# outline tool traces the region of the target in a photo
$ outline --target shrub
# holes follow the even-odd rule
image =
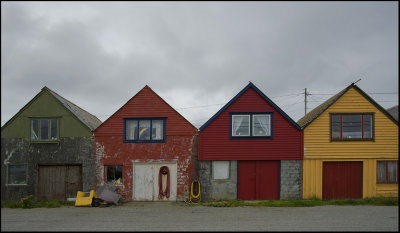
[[[20,203],[22,208],[32,208],[33,206],[33,195],[29,195],[23,198],[21,198]]]

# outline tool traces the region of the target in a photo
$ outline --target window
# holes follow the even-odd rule
[[[231,161],[212,161],[212,169],[213,179],[227,179],[229,178],[230,162]]]
[[[373,140],[373,113],[368,113],[364,114],[330,114],[331,120],[331,140],[335,141],[346,140]]]
[[[31,122],[31,141],[57,141],[58,139],[58,120],[56,119],[32,119]]]
[[[398,182],[398,161],[377,161],[377,183],[382,183],[380,184],[389,183],[397,184]]]
[[[254,113],[242,114],[236,113],[232,114],[231,112],[232,117],[231,118],[231,126],[232,124],[231,133],[232,138],[237,137],[271,137],[271,125],[272,113]]]
[[[108,165],[110,166],[106,166],[106,173],[107,183],[114,184],[122,184],[123,180],[122,179],[122,166],[118,165]]]
[[[165,118],[152,118],[148,119],[124,119],[125,129],[124,141],[127,142],[164,142],[165,136]]]
[[[232,136],[250,136],[250,116],[248,115],[232,115]]]
[[[8,184],[27,184],[27,178],[26,165],[8,165]]]

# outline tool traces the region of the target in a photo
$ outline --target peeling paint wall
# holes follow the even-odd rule
[[[120,185],[116,185],[116,191],[126,200],[132,200],[133,194],[133,168],[132,162],[161,163],[170,163],[172,162],[177,164],[177,201],[183,201],[184,195],[184,187],[190,185],[193,179],[193,158],[194,136],[167,136],[165,143],[124,143],[122,137],[116,137],[95,137],[95,165],[96,189],[105,184],[106,177],[105,170],[105,166],[110,165],[123,165],[123,183]]]

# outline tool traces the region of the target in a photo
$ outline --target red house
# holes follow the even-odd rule
[[[194,141],[197,129],[151,89],[147,85],[141,90],[116,112],[95,130],[95,153],[96,175],[96,188],[108,183],[115,185],[117,190],[125,200],[147,201],[170,200],[168,201],[183,200],[184,196],[184,187],[191,183],[193,176]]]
[[[303,133],[299,125],[295,122],[251,82],[200,128],[198,143],[198,156],[200,168],[199,172],[203,195],[207,198],[218,199],[224,198],[249,200],[254,199],[288,199],[301,198],[302,192]]]

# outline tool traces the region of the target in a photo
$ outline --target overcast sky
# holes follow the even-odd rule
[[[334,94],[361,78],[357,85],[386,109],[398,104],[399,58],[398,1],[366,2],[132,2],[14,2],[1,1],[1,122],[2,126],[46,86],[104,121],[146,85],[150,87],[195,126],[199,128],[204,123],[251,81],[295,121],[304,116],[304,88],[313,95],[308,96],[308,112]],[[396,93],[392,94],[376,94],[372,93]]]

